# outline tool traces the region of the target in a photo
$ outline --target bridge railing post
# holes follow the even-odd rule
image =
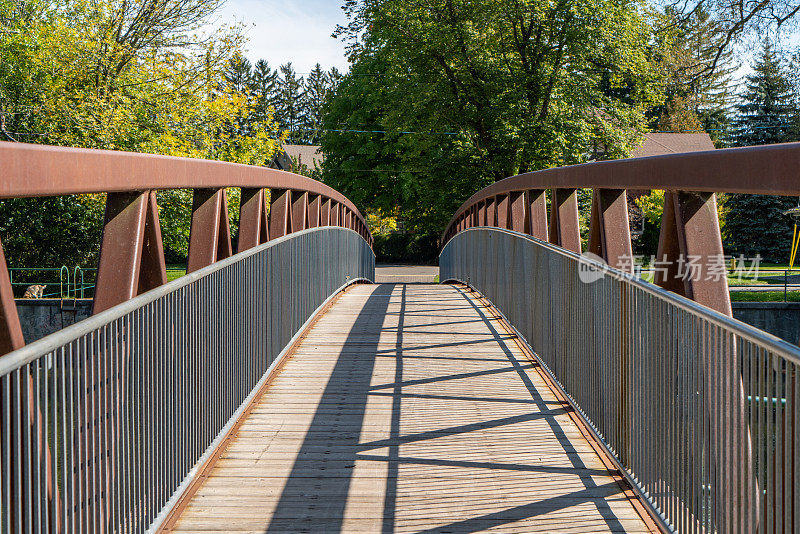
[[[268,207],[264,188],[242,188],[241,193],[238,240],[237,251],[241,252],[265,243],[269,240]]]
[[[227,194],[224,188],[219,189],[195,189],[193,194],[192,215],[190,230],[190,238],[187,265],[187,274],[233,255],[228,209]]]
[[[548,228],[547,213],[546,194],[545,190],[528,190],[526,193],[527,198],[528,212],[526,219],[525,233],[544,241],[548,241]]]
[[[610,266],[633,273],[633,258],[626,191],[621,189],[594,189],[593,194],[590,227],[589,252],[601,256]]]
[[[552,195],[549,242],[577,253],[581,253],[581,245],[577,193],[577,189],[552,189]]]

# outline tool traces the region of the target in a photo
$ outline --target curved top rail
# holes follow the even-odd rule
[[[510,177],[495,183],[474,194],[457,210],[443,234],[444,242],[455,222],[472,206],[492,196],[520,191],[556,188],[582,188],[646,190],[655,189],[682,191],[717,192],[800,196],[800,181],[797,176],[800,165],[800,142],[760,146],[603,161],[542,170]]]
[[[0,198],[29,197],[89,193],[139,191],[158,189],[175,189],[235,187],[301,190],[330,198],[346,206],[365,224],[364,218],[352,202],[333,188],[310,178],[279,170],[226,162],[147,154],[105,150],[72,148],[7,142],[0,142],[0,167],[3,176],[0,182]]]

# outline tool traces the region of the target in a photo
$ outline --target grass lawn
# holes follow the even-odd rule
[[[735,291],[730,293],[732,302],[784,302],[784,291]],[[789,291],[786,296],[786,301],[791,302],[800,302],[800,292],[795,291],[793,292]]]
[[[173,267],[169,266],[167,269],[167,281],[170,282],[175,280],[185,275],[187,271],[182,267]]]

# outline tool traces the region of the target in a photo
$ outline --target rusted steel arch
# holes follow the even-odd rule
[[[327,185],[307,177],[274,169],[217,161],[115,151],[73,148],[5,142],[0,142],[0,167],[2,174],[0,185],[0,198],[47,196],[87,193],[118,192],[173,189],[216,189],[228,187],[283,189],[303,191],[332,199],[353,211],[359,220],[366,224],[364,218],[352,202],[339,192]]]
[[[667,191],[657,259],[670,266],[655,283],[728,315],[731,311],[726,277],[711,281],[680,278],[675,266],[693,256],[702,270],[718,263],[723,254],[715,196],[716,192],[800,196],[800,183],[797,170],[800,166],[800,143],[770,145],[596,162],[543,170],[510,177],[495,183],[472,195],[455,213],[442,236],[442,246],[458,233],[474,226],[494,226],[524,232],[576,252],[581,252],[575,189],[590,188],[594,190],[591,221],[589,250],[614,266],[620,266],[621,259],[633,255],[626,203],[626,191],[659,189]],[[549,188],[558,208],[550,212],[549,222],[542,192]],[[507,217],[509,201],[515,208],[514,217]],[[632,261],[620,268],[628,270],[632,269]]]
[[[108,193],[94,307],[95,313],[108,309],[166,282],[163,246],[155,190],[190,189],[194,190],[188,271],[192,272],[234,254],[231,243],[225,187],[242,188],[239,252],[281,236],[320,225],[319,205],[327,206],[326,218],[321,224],[347,227],[359,234],[371,245],[373,241],[365,219],[349,199],[329,186],[310,178],[274,169],[223,162],[137,153],[0,142],[0,198],[16,198],[91,193]],[[0,245],[0,355],[23,345],[10,284],[2,277],[7,273]],[[268,209],[264,188],[272,191],[272,210]],[[290,210],[281,204],[293,200]],[[347,217],[329,217],[332,212]]]
[[[797,175],[800,164],[800,142],[771,145],[767,145],[604,161],[541,170],[510,177],[490,185],[470,197],[455,213],[448,228],[471,206],[482,200],[509,192],[542,189],[566,189],[583,188],[643,190],[650,189],[796,196],[800,196],[800,180]]]

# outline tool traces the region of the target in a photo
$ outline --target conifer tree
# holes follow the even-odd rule
[[[239,93],[248,94],[251,88],[252,68],[251,62],[240,53],[230,59],[224,74],[226,86]]]
[[[318,144],[320,136],[320,130],[322,126],[322,108],[331,86],[329,75],[321,67],[318,62],[315,67],[309,74],[305,82],[304,101],[305,133],[305,139],[311,144]]]
[[[722,145],[728,125],[728,120],[734,101],[731,78],[737,68],[731,49],[725,49],[717,59],[720,43],[724,36],[719,23],[700,5],[690,16],[684,18],[672,8],[667,8],[662,17],[674,26],[671,34],[667,35],[669,43],[665,48],[663,61],[668,80],[665,92],[667,97],[664,105],[655,110],[659,116],[657,126],[659,130],[680,131],[707,131],[718,145]]]
[[[738,114],[735,124],[733,143],[737,146],[747,146],[788,142],[796,140],[793,130],[793,126],[796,114],[796,97],[785,60],[782,55],[775,51],[768,39],[763,45],[759,58],[753,66],[753,72],[746,80],[746,90],[742,98],[742,102],[737,106]]]
[[[734,146],[745,146],[780,143],[798,140],[792,125],[796,120],[796,98],[784,58],[774,50],[770,42],[766,40],[759,56],[753,67],[753,72],[746,80],[746,90],[738,107],[738,116],[735,121],[735,134],[732,139]],[[796,205],[796,199],[792,197],[735,194],[729,196],[725,204],[725,220],[724,235],[728,252],[751,256],[758,254],[768,260],[786,262],[791,247],[792,223],[783,213]]]
[[[257,120],[264,120],[270,114],[270,108],[275,109],[277,102],[278,80],[278,73],[272,69],[267,61],[262,59],[257,61],[254,67],[250,83],[250,89],[255,100],[254,113]]]
[[[303,143],[308,132],[303,131],[305,121],[304,96],[304,78],[298,77],[291,63],[279,66],[278,88],[276,102],[276,118],[281,127],[289,131],[288,142],[292,144]]]

